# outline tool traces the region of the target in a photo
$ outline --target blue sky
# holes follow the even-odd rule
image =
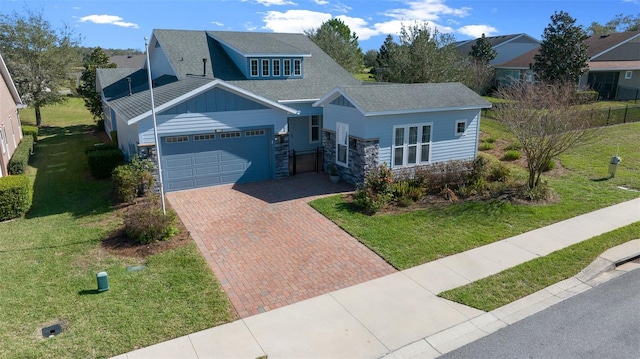
[[[297,32],[316,27],[330,18],[340,18],[360,37],[360,44],[364,51],[379,48],[387,34],[397,34],[402,25],[427,22],[439,31],[453,34],[457,41],[476,38],[483,33],[489,36],[525,33],[539,40],[554,11],[565,11],[586,28],[594,21],[603,24],[620,14],[637,16],[640,11],[639,0],[422,0],[183,0],[0,0],[0,13],[23,12],[25,8],[42,11],[47,19],[57,28],[69,24],[82,38],[82,45],[90,47],[144,49],[144,37],[149,37],[154,28],[170,29]]]

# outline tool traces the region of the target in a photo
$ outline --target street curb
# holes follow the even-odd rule
[[[640,268],[640,263],[625,263],[634,258],[640,257],[640,239],[635,239],[605,251],[588,266],[575,276],[564,280],[504,306],[410,344],[384,356],[385,359],[408,358],[435,358],[452,351],[548,308],[558,303],[610,280],[624,273]]]

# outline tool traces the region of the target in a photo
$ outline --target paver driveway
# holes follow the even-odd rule
[[[309,206],[306,202],[323,195],[353,190],[348,184],[331,184],[326,175],[304,174],[286,179],[237,185],[229,185],[169,193],[167,197],[182,220],[228,295],[239,316],[243,318],[393,273],[395,269],[359,242]]]

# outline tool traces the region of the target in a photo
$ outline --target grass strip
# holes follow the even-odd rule
[[[534,259],[486,278],[474,282],[467,285],[440,293],[440,297],[485,311],[491,311],[566,279],[574,276],[596,259],[599,255],[609,249],[634,239],[640,238],[640,221],[632,224],[573,245],[545,256]]]

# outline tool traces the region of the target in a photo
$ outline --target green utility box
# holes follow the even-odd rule
[[[107,273],[105,272],[100,272],[97,274],[97,278],[98,292],[101,292],[109,290],[108,277]]]

